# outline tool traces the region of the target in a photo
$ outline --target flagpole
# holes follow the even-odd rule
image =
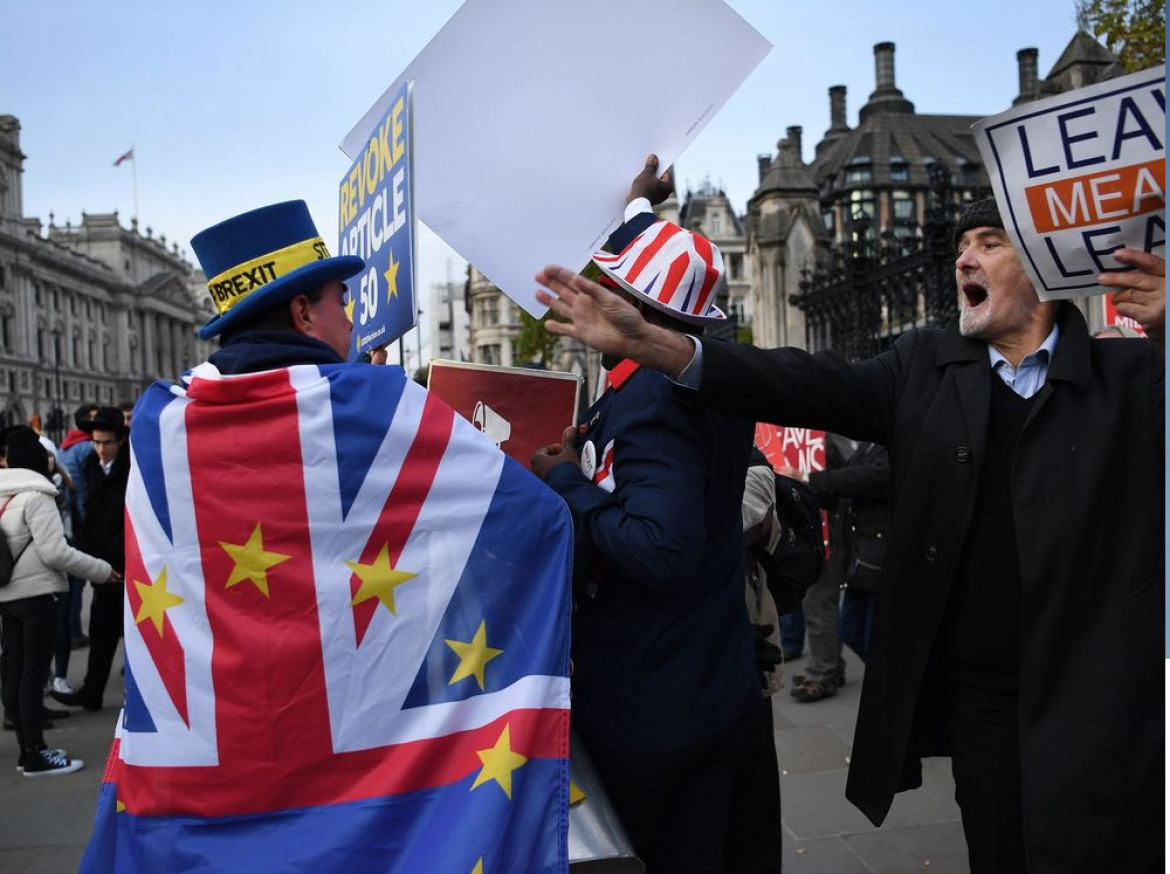
[[[137,176],[136,167],[137,165],[135,147],[132,142],[131,154],[132,170],[133,202],[133,219],[138,220],[138,203]]]

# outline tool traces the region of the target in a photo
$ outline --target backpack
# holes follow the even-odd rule
[[[806,591],[820,577],[825,565],[824,545],[820,502],[807,484],[776,474],[775,479],[775,499],[773,524],[778,526],[780,533],[770,550],[764,543],[753,545],[749,550],[765,575],[767,584],[780,615],[791,613],[799,607]]]
[[[17,555],[13,556],[6,537],[0,534],[0,588],[6,587],[11,581],[14,568],[28,545],[27,543]],[[0,518],[1,518],[16,495],[11,495],[0,509]]]

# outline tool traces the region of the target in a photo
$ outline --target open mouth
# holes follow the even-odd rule
[[[973,282],[963,283],[962,290],[967,302],[968,306],[973,308],[978,306],[988,299],[988,291],[977,283]]]

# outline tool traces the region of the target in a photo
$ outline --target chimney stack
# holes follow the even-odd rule
[[[759,179],[759,183],[763,183],[765,177],[772,163],[772,159],[770,155],[765,153],[762,153],[757,156]]]
[[[1026,102],[1036,99],[1038,91],[1038,48],[1023,48],[1017,54],[1019,82],[1019,95],[1016,102]]]
[[[896,90],[895,79],[895,67],[894,58],[896,45],[892,42],[885,42],[874,45],[876,81],[876,92]]]
[[[847,90],[845,85],[837,85],[829,88],[831,126],[830,131],[847,130],[846,113],[846,96]]]
[[[802,142],[802,126],[790,126],[786,129],[787,139],[798,163],[803,163]]]

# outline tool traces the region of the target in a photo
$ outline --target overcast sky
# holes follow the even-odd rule
[[[118,212],[126,225],[132,210],[131,165],[111,166],[133,144],[136,153],[140,223],[189,249],[190,236],[219,220],[266,203],[299,197],[307,200],[324,238],[336,252],[337,185],[349,164],[336,145],[461,3],[457,0],[418,2],[352,0],[339,4],[210,0],[191,3],[43,0],[8,4],[0,63],[0,114],[15,114],[22,124],[25,215],[78,223],[82,212]],[[847,85],[850,125],[874,86],[873,44],[895,41],[897,84],[920,112],[989,115],[1007,109],[1018,91],[1016,51],[1027,46],[1039,48],[1041,76],[1045,76],[1075,31],[1074,0],[992,0],[971,6],[885,0],[731,0],[730,5],[775,45],[770,54],[676,164],[680,188],[697,187],[705,177],[724,188],[741,213],[758,180],[756,154],[773,152],[787,125],[802,125],[805,160],[829,125],[827,88]],[[685,45],[659,45],[647,34],[647,85],[668,78],[672,64],[704,64],[702,33]],[[425,229],[420,233],[419,289],[444,280],[447,258],[454,258],[457,277],[464,262]],[[582,124],[595,124],[583,107]]]

